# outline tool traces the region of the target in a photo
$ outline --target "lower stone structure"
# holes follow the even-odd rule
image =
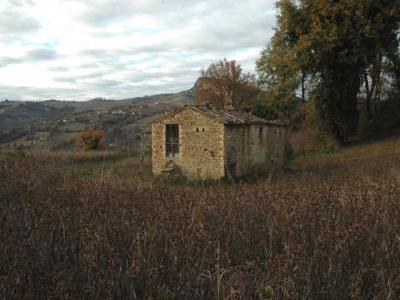
[[[202,106],[185,106],[152,122],[152,166],[154,175],[161,175],[173,166],[179,169],[183,175],[191,179],[220,179],[226,176],[233,178],[242,177],[256,169],[280,166],[284,164],[284,151],[286,140],[286,127],[282,122],[270,121],[258,118],[253,115],[233,110],[218,111],[209,105]]]

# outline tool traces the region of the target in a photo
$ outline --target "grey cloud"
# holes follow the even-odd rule
[[[271,13],[274,0],[251,0],[236,2],[217,0],[204,0],[198,1],[176,0],[70,0],[87,6],[83,14],[74,16],[77,21],[85,24],[92,39],[99,39],[100,43],[93,44],[103,45],[110,38],[110,43],[105,47],[82,49],[82,45],[77,45],[78,53],[76,57],[79,67],[62,67],[62,61],[56,61],[58,67],[49,68],[55,81],[77,87],[76,89],[54,90],[54,92],[64,92],[67,97],[80,96],[83,100],[92,97],[94,93],[99,96],[118,98],[165,92],[175,92],[191,88],[199,74],[199,70],[224,57],[233,59],[237,53],[250,50],[251,55],[241,55],[240,63],[248,69],[253,68],[257,48],[262,48],[273,34],[274,18]],[[0,57],[0,67],[12,63],[52,60],[60,58],[55,50],[43,49],[36,49],[19,58]],[[149,23],[150,29],[135,28],[135,20],[142,16],[148,16],[156,20],[156,24]],[[34,88],[20,91],[26,94],[35,92],[35,95],[49,95],[44,90]],[[119,39],[132,41],[128,47],[120,47]],[[20,4],[26,7],[25,0],[12,0],[16,7]],[[145,44],[139,37],[143,34],[149,34]],[[112,46],[115,38],[116,46]]]
[[[3,67],[13,64],[19,64],[29,62],[37,62],[41,61],[54,60],[57,58],[57,54],[54,50],[42,48],[38,48],[40,49],[34,49],[30,51],[27,52],[24,56],[18,57],[0,57],[0,68]]]
[[[21,60],[15,58],[5,57],[0,57],[0,68],[3,67],[16,63],[17,63]]]
[[[33,1],[31,0],[9,0],[9,3],[10,5],[19,7],[27,5],[27,6],[31,6],[34,5]]]
[[[149,84],[143,84],[137,85],[129,83],[109,80],[96,83],[97,84],[83,84],[76,88],[38,88],[23,86],[10,86],[0,85],[0,99],[25,100],[43,100],[47,99],[70,100],[88,100],[95,97],[101,97],[119,99],[135,97],[141,95],[149,95],[163,93],[178,92],[186,89],[189,83],[180,83],[172,85],[167,82],[155,85]]]
[[[10,86],[0,85],[0,99],[25,100],[43,100],[52,98],[70,100],[78,99],[82,99],[82,93],[79,89],[57,88],[38,88],[23,86]]]
[[[49,71],[58,72],[65,72],[69,70],[70,69],[64,66],[58,66],[54,67],[48,68]]]
[[[138,60],[142,60],[144,55],[148,56],[149,58],[153,55],[163,54],[168,53],[174,51],[174,45],[170,43],[171,44],[163,43],[158,43],[158,44],[142,46],[135,46],[123,48],[105,49],[84,49],[79,53],[84,56],[104,60],[102,61],[111,60],[120,57],[124,56],[128,56],[132,57],[134,56],[138,56]]]
[[[0,33],[6,35],[18,35],[35,32],[41,28],[40,23],[35,19],[23,13],[23,12],[12,7],[7,7],[2,11],[0,11]]]
[[[102,80],[98,80],[90,84],[91,85],[97,88],[104,88],[106,89],[119,87],[127,83],[124,82],[119,80],[101,79]]]
[[[79,68],[84,69],[90,69],[98,67],[100,65],[97,63],[83,63],[85,64],[81,64],[79,67]]]
[[[33,61],[52,60],[53,60],[57,58],[57,54],[55,50],[44,48],[38,48],[40,49],[35,49],[30,51],[24,56],[23,60]]]
[[[103,78],[107,75],[107,73],[103,71],[96,71],[90,73],[78,75],[70,74],[61,76],[57,76],[54,78],[55,80],[60,82],[77,83],[82,81],[83,80],[96,80]]]
[[[81,51],[81,54],[87,56],[92,56],[96,57],[98,56],[102,57],[111,55],[111,52],[109,50],[101,49],[86,49]]]
[[[111,1],[109,0],[87,0],[83,2],[86,4],[86,11],[80,16],[80,20],[90,25],[103,26],[114,22],[128,19],[138,15],[151,14],[158,17],[162,14],[165,14],[170,12],[187,10],[189,8],[193,6],[190,1],[184,0],[140,0],[136,1],[116,0]]]
[[[78,78],[73,76],[56,76],[58,77],[54,77],[54,80],[58,82],[64,83],[68,83],[75,84],[79,82]]]
[[[96,56],[105,55],[131,55],[144,53],[157,55],[170,52],[189,52],[194,53],[214,51],[223,52],[231,51],[236,49],[253,47],[267,44],[267,39],[273,34],[274,19],[269,12],[259,8],[268,6],[271,11],[273,7],[272,1],[268,4],[259,5],[266,1],[252,0],[242,3],[228,5],[225,1],[202,1],[203,6],[181,1],[165,1],[165,5],[160,1],[140,1],[133,3],[120,0],[116,2],[103,0],[99,5],[95,5],[90,11],[90,15],[104,14],[104,18],[93,17],[93,27],[96,20],[101,23],[105,18],[114,21],[113,26],[117,25],[121,17],[126,15],[132,18],[148,11],[153,4],[154,9],[151,16],[158,15],[161,26],[160,30],[174,30],[175,38],[171,39],[163,38],[153,45],[140,45],[140,41],[135,41],[134,45],[127,49],[119,49],[109,50],[105,53],[97,52],[94,48],[85,54]],[[127,38],[134,32],[135,28],[127,26],[123,32],[117,34],[107,30],[107,26],[96,27],[100,30],[95,31],[95,35],[112,37],[119,36]],[[93,5],[93,1],[87,1],[88,5]],[[107,9],[110,5],[115,8]],[[164,10],[159,8],[165,6]]]

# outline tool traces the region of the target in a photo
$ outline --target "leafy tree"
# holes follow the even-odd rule
[[[278,118],[278,114],[273,107],[270,106],[265,103],[259,102],[250,109],[251,113],[258,117],[263,118],[269,120],[273,120]]]
[[[224,59],[212,64],[206,69],[201,71],[201,77],[197,84],[196,102],[199,104],[209,102],[213,104],[218,108],[230,106],[237,108],[242,108],[248,106],[255,101],[259,91],[255,84],[256,82],[254,75],[248,73],[244,73],[240,65],[235,62]]]
[[[97,150],[102,150],[105,148],[104,143],[104,134],[102,131],[90,130],[85,130],[87,131],[83,131],[76,137],[75,142],[76,146],[78,150],[88,151]]]
[[[317,113],[323,122],[323,128],[340,142],[344,142],[348,136],[352,134],[356,128],[358,115],[357,110],[357,98],[363,91],[367,96],[367,102],[374,98],[379,97],[383,81],[382,79],[386,58],[393,57],[398,48],[398,34],[400,18],[400,0],[368,0],[364,1],[346,0],[339,1],[325,0],[281,0],[276,3],[279,10],[276,31],[269,50],[263,52],[257,66],[262,78],[267,78],[268,88],[275,90],[282,90],[282,86],[290,84],[285,93],[277,93],[276,101],[290,102],[293,94],[301,87],[303,100],[306,80],[309,75],[312,83],[310,92],[317,97],[316,102]]]
[[[282,13],[277,16],[277,25],[275,29],[275,33],[267,47],[262,52],[260,57],[256,63],[256,67],[260,83],[264,91],[263,96],[264,102],[268,103],[267,105],[274,108],[279,118],[289,123],[293,122],[296,116],[298,100],[297,93],[300,87],[301,92],[300,96],[303,103],[306,98],[306,84],[308,77],[308,71],[306,67],[304,55],[300,55],[294,52],[292,48],[298,39],[298,35],[295,29],[300,23],[296,20],[300,20],[299,10],[289,1],[281,1],[276,4]]]

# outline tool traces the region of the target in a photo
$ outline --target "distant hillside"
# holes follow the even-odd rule
[[[73,147],[73,139],[82,130],[92,128],[105,130],[107,146],[120,147],[135,151],[137,147],[138,133],[139,135],[150,121],[164,113],[184,104],[193,104],[195,87],[190,90],[171,94],[163,94],[118,100],[94,99],[87,101],[67,101],[49,100],[36,102],[22,101],[8,101],[0,102],[0,147],[15,147],[42,148],[56,150],[66,150]]]

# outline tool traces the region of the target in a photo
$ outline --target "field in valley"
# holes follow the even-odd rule
[[[333,152],[313,152],[297,157],[285,171],[270,177],[237,184],[219,183],[192,183],[154,179],[150,173],[150,163],[147,158],[142,166],[137,158],[114,153],[76,154],[43,154],[0,153],[0,298],[10,299],[29,298],[65,298],[195,299],[398,299],[400,293],[400,137],[392,137],[384,140],[352,146]]]

